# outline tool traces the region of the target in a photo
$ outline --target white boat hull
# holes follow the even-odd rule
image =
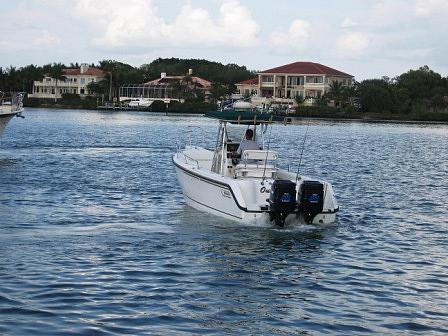
[[[5,114],[1,114],[0,112],[0,137],[2,136],[5,128],[8,123],[15,115],[15,113]]]
[[[173,161],[175,166],[177,177],[187,204],[195,209],[240,222],[272,225],[269,214],[266,208],[266,199],[269,198],[269,191],[260,192],[263,188],[262,179],[250,179],[240,180],[223,176],[219,174],[211,172],[207,167],[201,167],[200,161],[192,160],[188,160],[182,153],[178,153],[173,156]],[[316,215],[313,220],[313,224],[330,224],[334,222],[336,218],[337,205],[330,185],[331,198],[334,208]],[[304,224],[305,222],[302,217],[294,213],[287,216],[285,221],[285,225]]]

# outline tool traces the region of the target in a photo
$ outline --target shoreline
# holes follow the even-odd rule
[[[350,123],[369,123],[406,124],[417,124],[440,125],[448,125],[448,121],[424,120],[412,120],[390,119],[359,118],[353,118],[309,117],[296,116],[293,115],[284,117],[291,118],[293,124],[297,124],[301,121],[305,121],[310,120],[331,122]],[[84,108],[77,106],[55,106],[25,107],[27,109],[38,109],[61,110],[78,110],[93,111],[105,113],[111,113],[134,112],[149,114],[170,116],[183,117],[191,117],[204,116],[204,113],[200,112],[199,113],[193,112],[176,112],[164,111],[166,112],[144,110],[114,109]]]

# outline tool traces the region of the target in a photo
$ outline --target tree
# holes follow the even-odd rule
[[[227,92],[226,86],[221,83],[215,82],[214,81],[211,85],[210,90],[211,98],[213,103],[215,103],[219,100],[221,100],[226,94],[226,90]]]
[[[343,99],[344,87],[342,82],[337,80],[330,83],[329,87],[329,91],[327,93],[327,97],[333,100],[336,107],[339,107],[340,104]]]
[[[302,105],[303,104],[305,99],[304,99],[302,95],[297,94],[294,98],[295,101],[298,106]]]
[[[361,100],[361,110],[364,112],[371,112],[375,113],[390,112],[393,108],[393,101],[390,88],[390,84],[382,79],[372,79],[370,80],[365,80],[359,84],[358,90],[359,92],[359,97]]]
[[[52,64],[47,66],[46,71],[47,69],[47,75],[55,80],[55,94],[54,99],[55,103],[57,101],[58,89],[58,82],[61,81],[65,81],[66,79],[65,75],[64,74],[64,70],[65,66],[63,64],[59,63],[54,63]]]
[[[104,71],[108,73],[109,81],[108,89],[109,93],[109,100],[112,101],[114,97],[118,97],[120,85],[121,87],[123,84],[132,83],[141,83],[144,79],[143,72],[135,68],[130,65],[112,60],[104,60],[100,62],[100,68]]]

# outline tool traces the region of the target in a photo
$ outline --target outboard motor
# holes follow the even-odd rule
[[[274,220],[276,225],[283,227],[286,217],[296,209],[296,184],[289,180],[275,180],[271,186],[270,196],[268,201],[270,206],[269,208],[270,220]]]
[[[324,191],[324,186],[321,182],[315,181],[303,181],[300,191],[299,206],[299,210],[303,217],[306,223],[312,223],[315,216],[323,211]]]

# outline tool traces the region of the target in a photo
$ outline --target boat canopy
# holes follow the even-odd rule
[[[281,123],[286,124],[291,122],[291,118],[270,114],[272,113],[264,113],[253,111],[246,111],[226,110],[221,111],[212,111],[205,113],[205,116],[211,118],[216,119],[234,124],[238,124],[253,125],[258,124]]]

